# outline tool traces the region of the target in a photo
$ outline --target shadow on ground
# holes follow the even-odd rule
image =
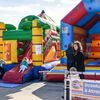
[[[8,95],[10,94],[12,94],[23,91],[21,89],[25,87],[31,85],[29,84],[34,84],[31,82],[27,83],[25,83],[17,87],[13,88],[6,88],[0,87],[0,100],[5,100],[14,99],[10,96]]]
[[[31,100],[62,100],[61,96],[63,95],[63,85],[64,87],[63,83],[59,83],[45,82],[31,82],[23,84],[18,87],[14,88],[1,88],[0,86],[0,100],[19,100],[18,98],[19,96],[20,100],[22,99],[21,98],[22,94],[24,98],[25,96],[25,99],[23,100],[27,100],[28,94],[29,96],[30,97],[31,95]],[[35,97],[37,97],[40,99],[35,99]],[[12,96],[13,94],[18,94],[13,96]],[[27,94],[27,92],[28,92],[30,93]],[[28,100],[30,100],[29,97]],[[20,94],[21,92],[21,96]],[[38,88],[39,87],[41,88]]]
[[[64,89],[63,85],[64,87],[63,83],[58,83],[46,82],[44,86],[40,88],[33,92],[33,94],[40,98],[42,99],[40,100],[62,100],[61,96],[62,98],[64,91]]]

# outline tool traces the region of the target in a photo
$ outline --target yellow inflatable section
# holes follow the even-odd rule
[[[5,29],[5,24],[2,22],[0,22],[0,59],[3,59],[3,42],[2,35],[3,37],[3,32]]]
[[[90,58],[100,58],[100,52],[90,52],[89,57]]]
[[[33,64],[36,66],[41,66],[43,63],[43,54],[42,50],[43,46],[43,35],[42,37],[43,29],[39,27],[38,28],[37,21],[38,20],[33,20],[32,25],[32,56]]]

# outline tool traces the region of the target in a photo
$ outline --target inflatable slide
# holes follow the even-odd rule
[[[23,72],[19,72],[20,67],[20,63],[15,66],[17,67],[15,67],[9,71],[4,74],[3,79],[5,82],[16,83],[22,83],[29,80],[30,79],[24,79],[26,78],[25,75],[28,74],[30,73],[28,72],[32,69],[32,65],[29,65],[27,70],[26,71],[22,73]],[[31,45],[32,47],[32,43],[30,42],[26,50],[25,51],[25,55],[24,53],[23,58],[26,57],[29,59],[31,59],[32,52]],[[30,76],[30,78],[31,78],[31,77]]]

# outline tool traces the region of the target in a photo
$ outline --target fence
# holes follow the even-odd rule
[[[100,81],[98,80],[89,80],[81,79],[77,76],[80,74],[86,75],[89,74],[93,74],[95,75],[99,73],[89,73],[85,72],[87,73],[83,72],[85,73],[77,72],[71,72],[70,75],[68,71],[65,71],[64,86],[64,100],[100,100]]]

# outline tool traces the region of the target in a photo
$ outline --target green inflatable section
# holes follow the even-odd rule
[[[16,27],[14,25],[10,24],[5,24],[6,31],[7,29],[8,31],[11,30],[16,30]]]
[[[43,37],[45,38],[46,35],[45,32],[46,29],[50,29],[51,27],[51,25],[48,21],[44,20],[37,16],[31,15],[30,16],[26,16],[26,17],[22,19],[19,25],[18,30],[14,30],[16,29],[15,26],[14,26],[10,24],[6,24],[6,31],[4,31],[3,35],[3,39],[6,40],[22,40],[20,41],[24,40],[28,41],[26,40],[31,40],[32,38],[32,22],[33,20],[37,20],[37,25],[38,27],[42,27],[43,29]]]
[[[27,21],[29,22],[24,22],[21,24],[21,28],[24,30],[31,30],[32,28],[32,21]]]
[[[32,21],[36,19],[39,19],[39,17],[38,16],[30,15],[23,18],[19,24],[19,26],[18,29],[23,29],[23,27],[25,28],[26,25],[25,25],[26,24],[26,22],[31,22],[31,26],[32,26]],[[25,26],[23,26],[24,24]],[[28,23],[27,23],[28,24]],[[30,26],[29,27],[30,27]]]
[[[4,31],[3,34],[3,40],[22,40],[20,41],[25,40],[28,41],[26,40],[31,40],[32,38],[32,31],[28,31],[18,30],[13,30],[11,31]]]
[[[38,27],[42,27],[44,29],[50,29],[50,24],[45,20],[43,20],[37,16],[31,15],[30,16],[26,16],[26,17],[22,19],[19,25],[18,29],[29,30],[33,29],[32,28],[32,22],[33,20],[37,20]]]
[[[24,30],[31,30],[32,28],[32,21],[29,21],[21,23],[21,28]],[[50,25],[49,24],[38,19],[36,19],[37,21],[38,27],[42,27],[44,29],[50,29]]]

